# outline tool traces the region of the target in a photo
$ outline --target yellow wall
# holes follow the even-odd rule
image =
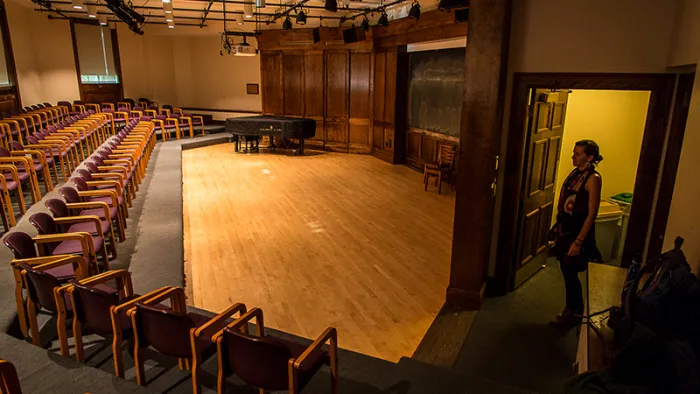
[[[620,192],[633,192],[650,94],[648,91],[612,91],[574,90],[569,96],[564,128],[562,148],[556,182],[557,192],[572,169],[571,159],[574,143],[584,139],[592,139],[599,144],[604,159],[598,168],[603,178],[602,198],[607,199]]]

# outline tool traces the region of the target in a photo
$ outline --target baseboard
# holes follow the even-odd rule
[[[223,135],[225,136],[220,136],[216,138],[203,139],[199,140],[195,139],[194,140],[182,143],[181,148],[182,150],[186,150],[225,143],[230,142],[230,135]]]
[[[446,304],[451,306],[463,308],[469,310],[476,310],[480,309],[483,303],[484,293],[486,287],[484,283],[481,287],[479,291],[472,291],[456,288],[448,288],[446,292]]]

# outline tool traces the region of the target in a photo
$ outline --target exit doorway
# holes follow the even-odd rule
[[[606,242],[601,242],[607,262],[626,267],[634,256],[647,252],[652,255],[660,251],[660,245],[649,241],[650,234],[665,234],[665,223],[651,213],[668,212],[669,207],[655,196],[659,179],[667,190],[657,190],[661,194],[672,193],[673,184],[666,181],[675,176],[675,167],[669,164],[677,163],[680,149],[672,149],[664,156],[664,143],[681,143],[685,124],[669,128],[675,86],[679,81],[678,75],[669,74],[633,75],[629,74],[516,74],[514,85],[500,216],[497,254],[489,293],[504,294],[520,285],[540,269],[547,261],[547,234],[557,210],[557,201],[562,182],[573,168],[571,158],[574,143],[580,139],[592,139],[599,143],[604,160],[598,168],[603,177],[602,208],[598,225]]]

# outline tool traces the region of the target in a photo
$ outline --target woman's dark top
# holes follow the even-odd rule
[[[562,187],[558,205],[557,222],[559,226],[559,235],[556,242],[556,257],[561,262],[567,260],[583,266],[579,269],[584,270],[588,261],[602,261],[601,255],[596,245],[595,230],[595,223],[590,229],[582,243],[578,261],[574,262],[571,256],[566,256],[571,245],[577,238],[589,214],[589,192],[584,188],[589,178],[595,174],[600,175],[592,165],[583,170],[574,169],[566,179]]]

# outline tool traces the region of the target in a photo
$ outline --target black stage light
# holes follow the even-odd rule
[[[365,15],[363,22],[362,20],[362,22],[360,26],[361,29],[365,31],[368,31],[370,27],[369,21]]]
[[[292,24],[290,19],[288,15],[282,25],[284,30],[291,30],[292,28]]]
[[[306,15],[304,11],[302,9],[296,16],[296,23],[301,25],[305,25],[306,23]]]
[[[377,26],[386,27],[389,25],[388,16],[385,11],[382,11],[382,14],[379,19],[377,23]]]
[[[328,11],[333,12],[337,12],[337,0],[326,0],[324,8]]]
[[[421,12],[421,8],[419,3],[417,2],[419,1],[414,1],[408,15],[409,17],[417,20],[420,19]]]

